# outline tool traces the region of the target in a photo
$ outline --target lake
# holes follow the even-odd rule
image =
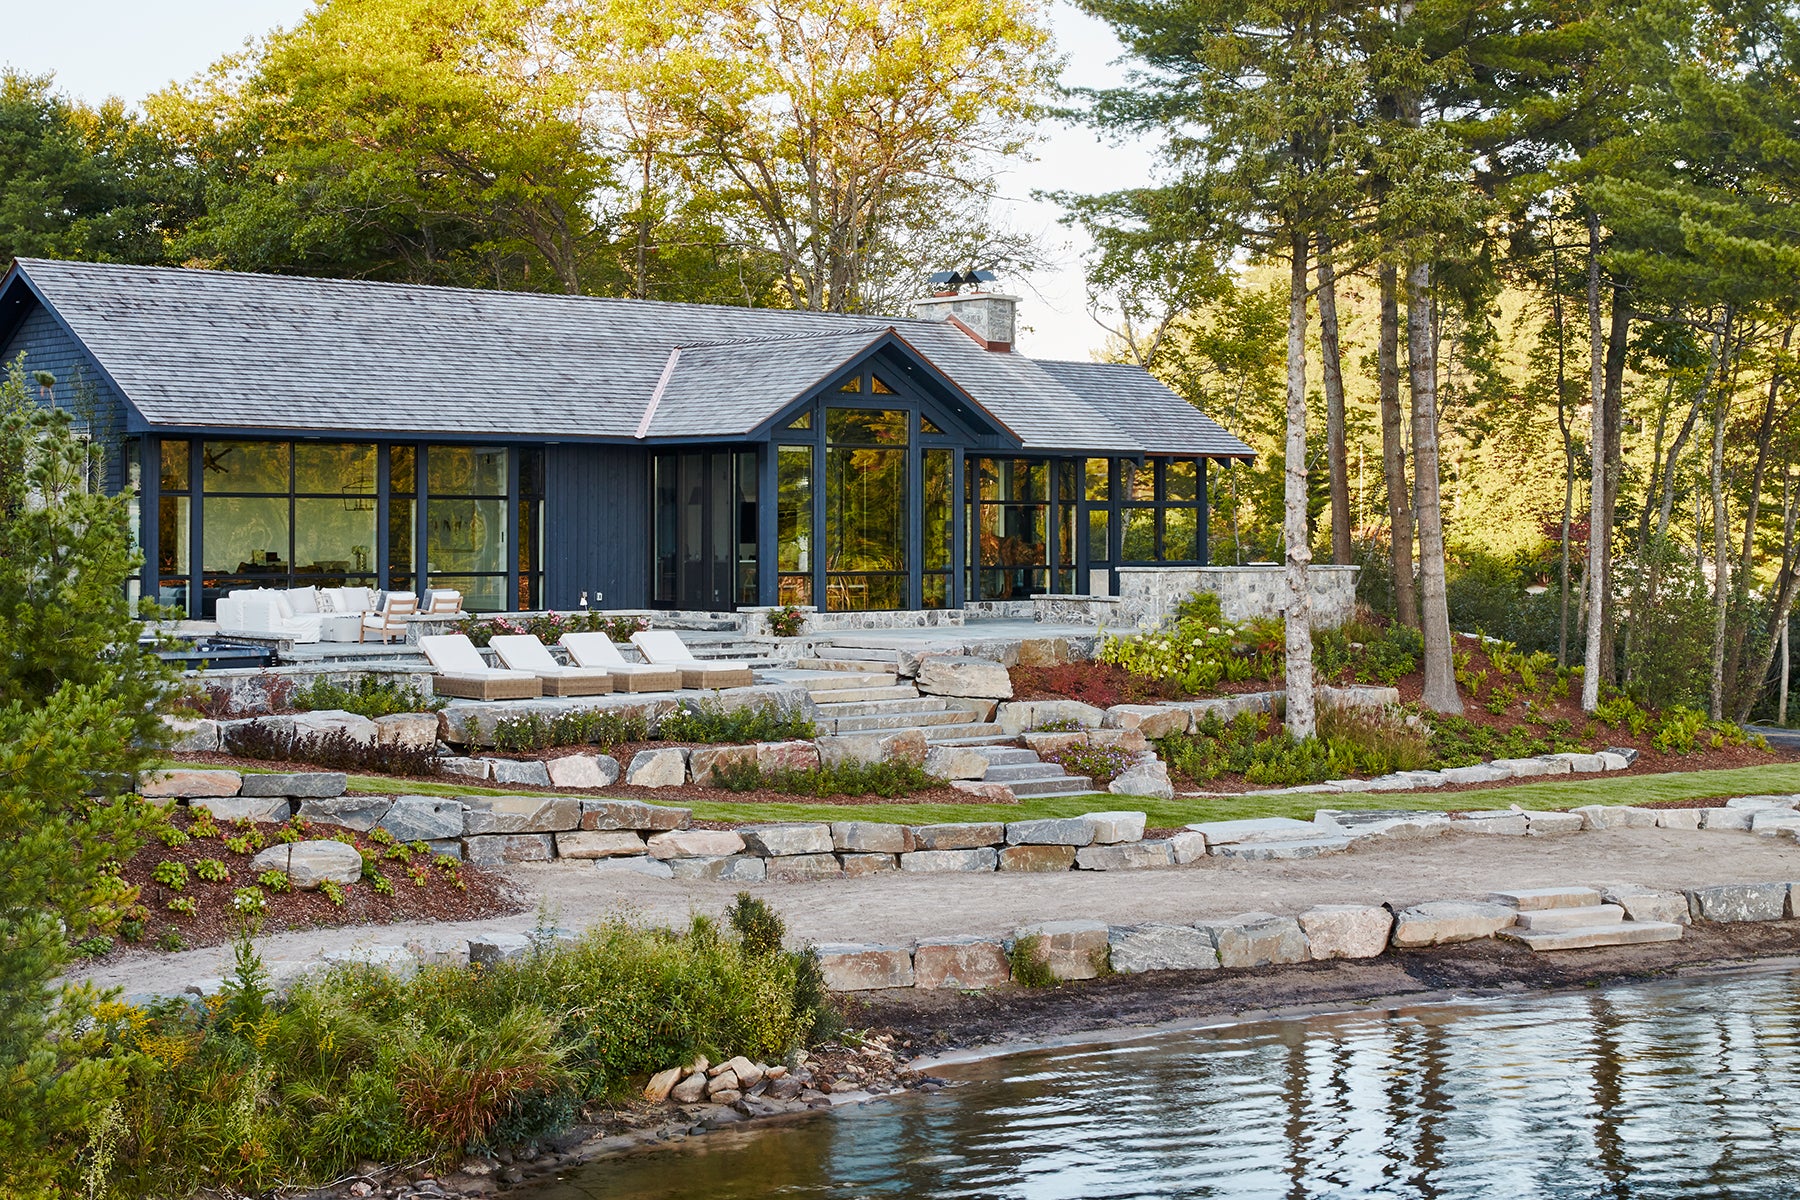
[[[1114,1043],[1015,1054],[939,1070],[959,1086],[819,1115],[775,1128],[711,1134],[677,1146],[594,1163],[533,1191],[533,1200],[747,1200],[751,1198],[983,1197],[1058,1200],[1094,1197],[1335,1197],[1504,1198],[1786,1197],[1800,1195],[1800,971],[1757,971],[1559,995],[1238,1024]]]

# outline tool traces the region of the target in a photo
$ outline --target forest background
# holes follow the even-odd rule
[[[1212,475],[1213,555],[1219,563],[1310,556],[1363,563],[1362,596],[1374,609],[1426,628],[1429,661],[1433,620],[1552,652],[1651,704],[1696,703],[1724,716],[1772,716],[1780,705],[1781,643],[1796,591],[1792,334],[1799,260],[1790,208],[1800,157],[1795,15],[1781,5],[1675,2],[1210,3],[1205,0],[1085,0],[1130,50],[1131,81],[1103,92],[1063,92],[1044,8],[1028,0],[733,0],[329,0],[209,71],[132,104],[71,101],[48,76],[0,79],[0,259],[33,255],[739,304],[900,313],[932,269],[957,265],[1025,272],[1044,247],[993,217],[996,173],[1030,149],[1035,123],[1055,114],[1161,148],[1157,185],[1098,196],[1074,186],[1057,197],[1094,240],[1089,287],[1113,357],[1141,362],[1257,448],[1257,464]]]

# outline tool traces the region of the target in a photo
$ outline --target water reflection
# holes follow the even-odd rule
[[[539,1191],[535,1200],[732,1200],[776,1196],[853,1200],[894,1196],[948,1198],[1225,1197],[1612,1198],[1792,1196],[1800,1192],[1800,1169],[1791,1161],[1800,1107],[1800,973],[1731,976],[1480,1006],[1405,1010],[1246,1025],[1112,1046],[1032,1053],[979,1064],[959,1072],[966,1086],[763,1130],[597,1164]]]

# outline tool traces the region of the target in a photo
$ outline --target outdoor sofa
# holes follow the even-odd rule
[[[428,635],[419,639],[419,647],[437,672],[432,677],[433,692],[442,696],[485,701],[513,699],[534,699],[543,696],[543,688],[537,676],[529,672],[488,667],[480,653],[465,634]]]
[[[612,679],[616,691],[630,693],[676,691],[682,687],[680,671],[671,668],[627,661],[604,632],[563,633],[559,642],[568,652],[573,663],[581,667],[604,669]]]
[[[614,680],[607,670],[559,664],[535,634],[518,635],[495,635],[489,644],[508,669],[527,672],[537,677],[542,685],[544,695],[554,697],[584,696],[610,694],[614,691]]]

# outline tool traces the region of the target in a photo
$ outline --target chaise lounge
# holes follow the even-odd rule
[[[537,676],[529,672],[488,667],[479,652],[465,634],[421,636],[419,646],[438,673],[432,677],[433,692],[442,696],[476,700],[535,699],[542,696],[543,688]]]
[[[751,668],[746,663],[699,660],[695,657],[675,632],[664,630],[637,632],[630,638],[647,662],[679,671],[683,688],[714,689],[752,686],[755,681]]]
[[[682,685],[680,672],[672,668],[628,662],[604,632],[564,633],[559,642],[569,652],[572,662],[581,667],[604,669],[613,680],[615,691],[635,693],[679,690]]]
[[[602,695],[614,692],[614,680],[605,669],[560,665],[535,635],[496,635],[489,642],[507,668],[530,673],[538,678],[546,696],[558,697]]]

